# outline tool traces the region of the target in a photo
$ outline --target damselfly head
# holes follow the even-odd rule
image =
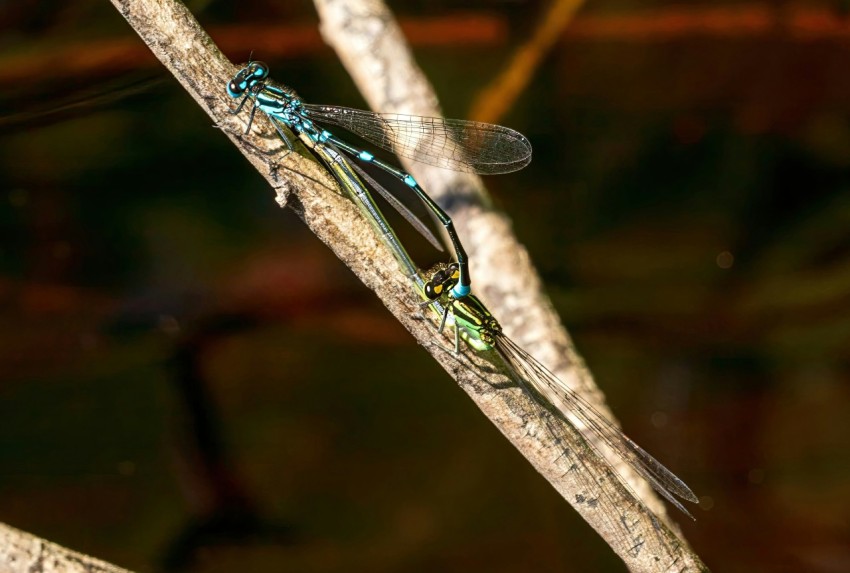
[[[258,61],[254,61],[246,64],[237,72],[227,86],[227,91],[230,97],[237,98],[242,97],[246,91],[253,89],[258,83],[263,81],[268,75],[269,69],[266,63]]]
[[[459,267],[457,263],[446,264],[440,263],[431,268],[426,274],[428,279],[424,286],[424,291],[429,300],[435,300],[447,293],[456,285],[460,277]]]

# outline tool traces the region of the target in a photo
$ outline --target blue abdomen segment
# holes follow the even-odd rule
[[[459,283],[453,287],[451,291],[451,295],[456,299],[461,299],[467,296],[471,293],[471,289],[469,285],[463,285]]]

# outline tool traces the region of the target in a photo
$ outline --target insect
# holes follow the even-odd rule
[[[437,300],[443,309],[439,332],[443,332],[450,314],[454,324],[456,353],[460,352],[460,338],[464,339],[473,349],[480,351],[493,349],[509,368],[515,382],[530,394],[538,405],[564,423],[573,425],[569,416],[576,417],[592,436],[607,445],[641,476],[661,495],[689,517],[694,518],[675,497],[698,504],[698,499],[686,484],[610,422],[589,403],[555,376],[552,372],[503,333],[501,325],[473,293],[457,300],[453,294],[453,286],[459,279],[459,269],[456,263],[446,264],[440,263],[425,274],[424,293],[428,300],[424,305]]]
[[[343,171],[355,171],[386,198],[389,194],[353,163],[343,167],[342,151],[362,163],[374,165],[397,178],[417,195],[445,229],[451,241],[459,270],[459,279],[452,287],[454,298],[461,299],[471,293],[468,258],[450,217],[422,188],[411,175],[375,157],[372,153],[349,144],[322,127],[323,124],[340,126],[379,147],[400,156],[443,168],[483,174],[500,174],[517,170],[530,163],[532,150],[528,138],[513,130],[502,126],[464,120],[377,113],[337,106],[307,104],[290,88],[275,84],[268,79],[269,67],[260,61],[249,61],[234,76],[227,86],[227,93],[234,98],[242,98],[233,114],[240,113],[248,101],[252,102],[246,133],[250,131],[257,109],[266,114],[289,150],[293,150],[290,138],[282,128],[288,129],[318,153],[337,177],[349,178]],[[402,206],[400,212],[431,241],[432,235]],[[387,198],[397,210],[401,204],[395,198]]]

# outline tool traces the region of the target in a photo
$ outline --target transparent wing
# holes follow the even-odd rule
[[[681,511],[693,519],[693,517],[673,495],[698,504],[698,499],[686,484],[647,452],[630,439],[579,395],[568,387],[545,367],[506,336],[500,334],[496,339],[496,350],[516,372],[523,382],[530,384],[533,396],[542,406],[550,411],[554,409],[560,414],[559,418],[565,422],[570,423],[568,416],[573,414],[591,432],[614,451],[640,475],[649,482],[656,491]]]
[[[564,423],[562,414],[551,407],[538,404],[540,410],[539,417],[557,449],[561,454],[554,462],[568,468],[568,472],[574,473],[574,478],[581,489],[575,493],[575,503],[595,507],[600,499],[605,499],[608,505],[618,506],[618,496],[606,483],[622,479],[610,465],[603,475],[594,474],[585,460],[588,454],[598,455],[597,451],[574,426]],[[641,518],[625,510],[615,513],[603,511],[601,516],[611,534],[606,534],[606,540],[613,547],[635,557],[647,550],[656,557],[661,571],[674,571],[675,560],[667,566],[661,565],[666,562],[665,556],[675,554],[679,542],[669,538],[661,533],[661,525],[655,515],[644,506],[639,504],[651,525],[651,529],[636,527]],[[632,490],[625,484],[627,490]]]
[[[526,166],[531,160],[532,149],[529,140],[517,131],[498,125],[471,121],[395,114],[378,114],[362,110],[334,106],[304,104],[305,115],[317,122],[338,125],[381,148],[392,152],[399,156],[447,169],[484,174],[501,174],[518,170]]]

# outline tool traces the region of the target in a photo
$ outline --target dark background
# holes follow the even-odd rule
[[[0,520],[83,552],[144,571],[623,571],[623,566],[598,537],[500,435],[374,298],[289,211],[278,209],[269,188],[155,60],[112,6],[103,0],[0,3]],[[574,340],[629,434],[689,483],[702,499],[695,524],[681,520],[687,540],[716,571],[850,571],[850,422],[850,23],[847,3],[643,2],[604,0],[583,6],[507,116],[496,119],[527,134],[536,157],[526,170],[486,181],[498,205],[511,216]],[[467,117],[473,101],[537,28],[549,3],[517,0],[466,1],[391,2],[449,116]],[[315,10],[308,1],[209,1],[188,4],[233,62],[246,61],[251,50],[309,102],[365,106],[335,56],[318,38]],[[441,258],[403,231],[415,259],[425,266]]]

